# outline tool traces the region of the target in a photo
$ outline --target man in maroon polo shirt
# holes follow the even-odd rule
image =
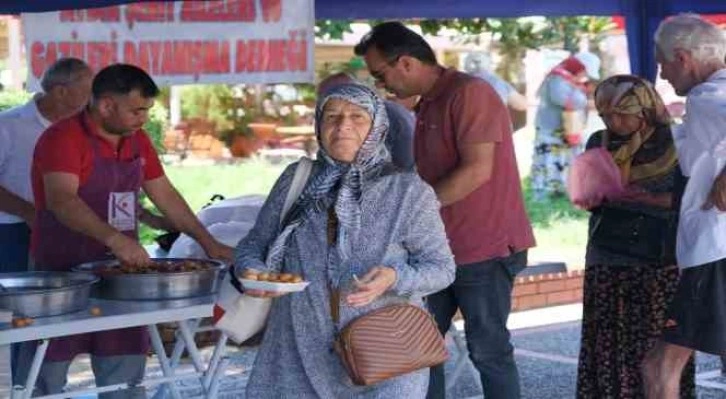
[[[402,99],[420,94],[414,138],[414,156],[418,172],[435,190],[441,205],[441,214],[458,267],[455,281],[449,288],[428,297],[428,304],[443,334],[448,330],[456,310],[460,309],[465,321],[465,329],[471,359],[479,371],[485,398],[520,398],[519,377],[506,324],[511,305],[511,292],[514,278],[527,264],[527,249],[535,245],[532,229],[525,211],[512,139],[511,124],[506,107],[489,84],[472,76],[439,65],[431,48],[422,37],[398,22],[387,22],[378,25],[356,45],[355,53],[364,57],[369,71],[378,84]],[[444,365],[432,368],[428,398],[441,398],[445,396]]]

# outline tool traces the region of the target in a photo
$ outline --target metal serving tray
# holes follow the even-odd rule
[[[31,318],[58,315],[78,311],[88,307],[88,300],[91,286],[98,281],[97,277],[85,273],[63,272],[48,272],[38,271],[29,272],[0,273],[0,285],[5,288],[0,290],[0,309],[12,310],[14,314]]]
[[[152,258],[151,261],[166,262],[174,262],[191,261],[200,262],[207,266],[204,270],[177,272],[132,274],[108,273],[107,268],[120,265],[117,260],[109,260],[85,263],[74,267],[73,271],[91,273],[99,277],[100,281],[94,288],[92,296],[106,299],[129,300],[160,300],[175,299],[210,295],[216,292],[220,281],[220,275],[225,268],[224,264],[218,261],[202,259],[170,258]]]

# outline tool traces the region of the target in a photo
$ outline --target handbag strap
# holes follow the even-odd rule
[[[607,131],[608,130],[604,130],[602,134],[601,147],[607,151],[608,150],[609,140],[609,135]]]
[[[281,213],[280,212],[279,224],[281,227],[285,218],[295,202],[300,196],[311,173],[313,164],[312,160],[307,157],[302,157],[298,163],[292,182],[287,194]]]
[[[329,293],[330,291],[329,303],[332,319],[337,332],[337,328],[340,317],[340,290],[334,287],[328,283]],[[327,235],[327,240],[329,248],[335,245],[337,240],[338,219],[334,207],[331,206],[328,210]]]

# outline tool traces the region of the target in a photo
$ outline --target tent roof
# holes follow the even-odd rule
[[[434,18],[511,17],[531,15],[627,15],[632,9],[637,8],[649,13],[667,14],[680,12],[717,13],[726,12],[726,2],[714,0],[530,0],[401,0],[393,2],[389,0],[346,1],[339,0],[315,0],[317,17],[323,19],[404,18]],[[1,0],[0,5],[0,14],[50,11],[64,9],[76,9],[106,6],[140,1],[138,0],[47,0],[39,1],[17,0]]]
[[[315,16],[320,19],[371,19],[394,18],[441,18],[508,17],[540,15],[553,16],[576,15],[625,15],[632,72],[653,79],[656,71],[653,53],[652,36],[658,24],[665,16],[681,12],[693,12],[707,14],[726,12],[726,1],[719,0],[459,0],[315,0]],[[0,14],[49,11],[64,9],[77,9],[106,6],[132,2],[135,0],[0,0]]]
[[[619,13],[622,0],[511,0],[507,1],[491,0],[402,0],[393,2],[389,0],[345,1],[338,0],[316,0],[316,16],[321,19],[410,18],[431,18],[478,17],[482,16],[495,17],[512,17],[528,15],[611,15]],[[78,9],[113,5],[133,2],[135,0],[48,0],[38,1],[16,0],[2,0],[0,4],[0,13],[38,12],[65,9]]]

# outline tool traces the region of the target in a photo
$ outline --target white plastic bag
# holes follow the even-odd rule
[[[265,325],[272,301],[268,298],[260,298],[248,296],[239,293],[234,287],[231,281],[231,273],[227,272],[222,282],[214,308],[213,317],[215,327],[227,334],[229,338],[239,344],[249,339],[262,329]]]
[[[254,221],[251,222],[220,222],[207,227],[208,231],[215,239],[224,244],[235,248],[239,242],[253,227]],[[192,238],[182,233],[174,243],[170,249],[168,255],[171,258],[206,258],[206,254],[200,245]]]
[[[264,328],[272,302],[271,298],[263,298],[251,297],[243,294],[239,283],[233,275],[234,271],[234,264],[228,272],[227,272],[219,290],[217,302],[214,307],[213,318],[215,327],[225,333],[235,342],[241,343],[247,340]],[[293,204],[300,195],[307,181],[312,169],[312,161],[308,158],[302,158],[299,163],[285,201],[278,223],[282,224],[283,219]]]
[[[237,222],[254,222],[266,198],[264,195],[247,195],[228,199],[215,202],[199,211],[197,217],[204,226],[210,226],[218,223]]]

